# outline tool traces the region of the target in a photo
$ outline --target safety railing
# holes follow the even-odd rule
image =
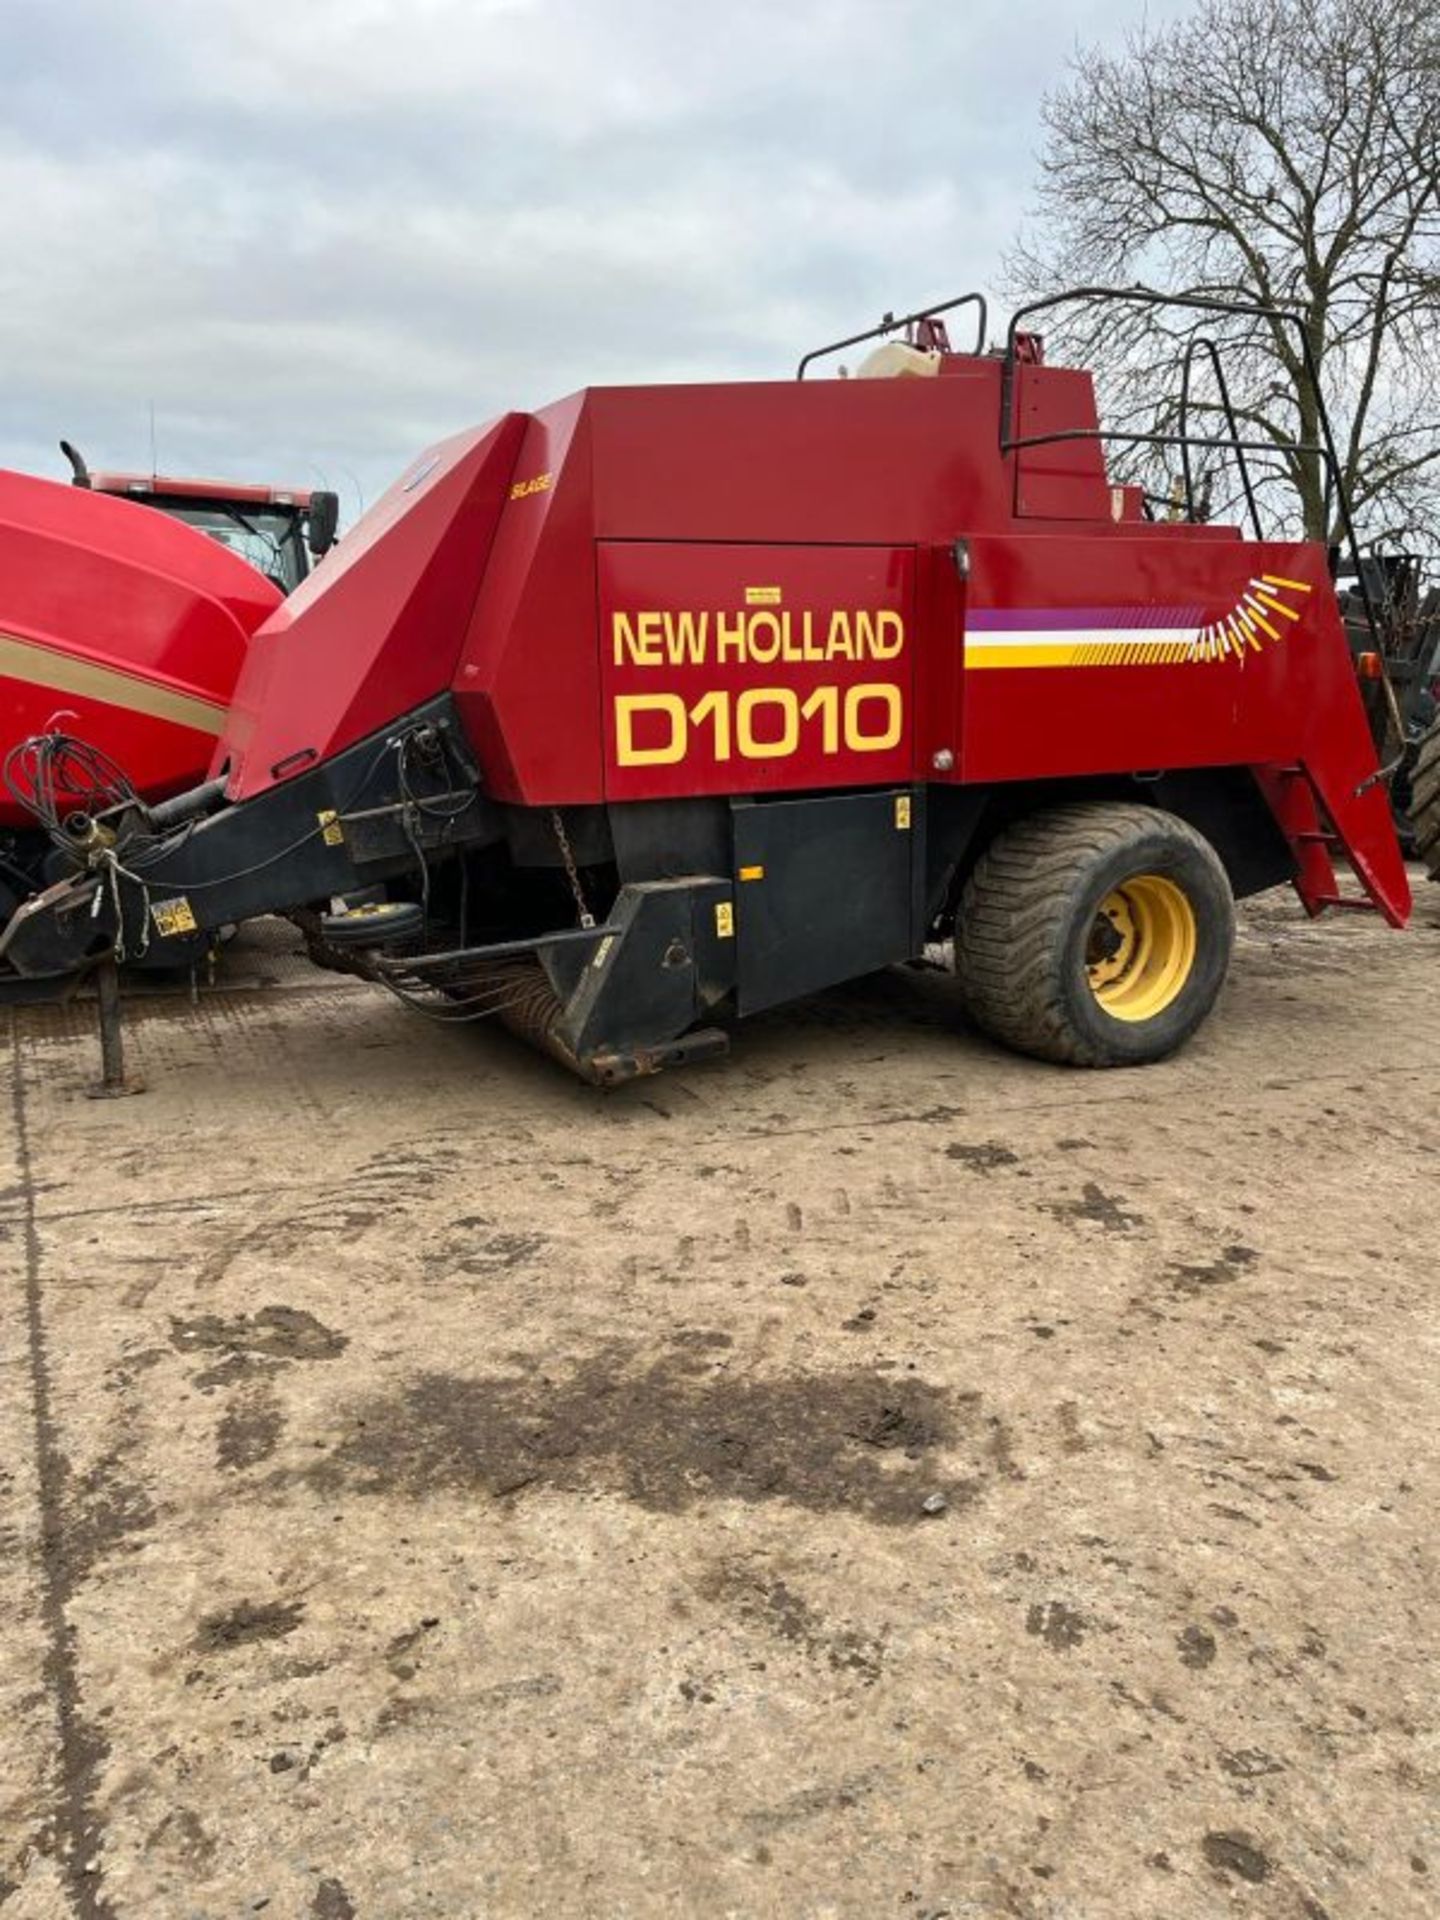
[[[1002,383],[1000,441],[1002,454],[1066,440],[1110,441],[1173,447],[1183,453],[1185,448],[1229,448],[1242,457],[1246,451],[1316,456],[1327,475],[1326,518],[1333,495],[1351,558],[1358,562],[1358,546],[1339,459],[1311,342],[1303,317],[1294,310],[1268,303],[1233,301],[1205,295],[1170,294],[1140,286],[1125,288],[1084,286],[1043,297],[1016,310],[1007,326]],[[1191,341],[1182,373],[1182,431],[1174,434],[1140,434],[1122,430],[1071,429],[1040,436],[1017,436],[1014,431],[1020,357],[1017,346],[1025,323],[1037,314],[1080,301],[1121,303],[1277,321],[1294,327],[1306,378],[1313,396],[1321,439],[1317,442],[1242,441],[1227,391],[1222,394],[1230,433],[1225,439],[1203,439],[1188,433],[1188,376],[1195,346],[1204,343],[1217,367],[1219,357],[1212,340]]]
[[[1209,336],[1197,335],[1188,342],[1183,359],[1178,417],[1186,514],[1192,520],[1197,518],[1190,453],[1189,419],[1191,378],[1196,353],[1203,349],[1208,355],[1231,442],[1235,445],[1238,472],[1246,500],[1255,540],[1262,541],[1263,535],[1257,499],[1240,439],[1238,424],[1216,343]]]
[[[1359,544],[1309,333],[1302,316],[1291,309],[1267,303],[1226,300],[1206,295],[1170,294],[1141,286],[1126,288],[1084,286],[1043,297],[1016,310],[1007,326],[1001,396],[1000,451],[1012,455],[1034,447],[1070,442],[1156,446],[1179,450],[1184,464],[1191,449],[1231,452],[1242,464],[1246,453],[1307,455],[1318,459],[1326,475],[1325,515],[1328,526],[1332,501],[1344,535],[1344,548],[1355,572],[1367,626],[1385,671],[1380,622],[1361,566]],[[1314,400],[1320,441],[1242,440],[1235,430],[1223,437],[1199,437],[1184,431],[1170,434],[1108,429],[1073,429],[1019,437],[1014,432],[1020,358],[1018,343],[1025,323],[1039,313],[1080,301],[1125,303],[1279,322],[1294,327],[1303,369]],[[1385,685],[1397,734],[1403,733],[1393,688],[1385,672]],[[1235,427],[1233,409],[1228,409],[1228,425]]]
[[[967,306],[974,306],[977,310],[977,341],[972,351],[976,354],[983,352],[988,328],[988,304],[983,295],[977,292],[970,292],[949,301],[928,307],[900,317],[888,312],[877,326],[813,350],[800,359],[796,375],[797,380],[804,380],[807,368],[814,362],[849,347],[874,339],[886,338],[899,331],[918,327],[927,322],[937,322],[941,316]]]

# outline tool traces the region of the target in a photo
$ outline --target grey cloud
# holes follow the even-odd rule
[[[786,376],[802,348],[904,304],[989,282],[1028,199],[1038,103],[1075,37],[1112,36],[1135,10],[1119,0],[940,9],[915,3],[668,6],[653,0],[311,0],[302,10],[213,0],[204,7],[7,0],[0,35],[0,462],[55,473],[62,431],[109,464],[144,464],[150,400],[156,404],[162,465],[243,476],[357,481],[371,498],[424,442],[509,405],[536,405],[589,381]]]

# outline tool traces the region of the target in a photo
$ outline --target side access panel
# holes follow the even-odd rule
[[[914,953],[915,852],[920,842],[917,799],[908,788],[792,801],[736,802],[733,811],[736,873],[737,1009],[744,1016],[907,959]]]
[[[915,553],[910,546],[801,546],[604,540],[599,546],[599,612],[606,799],[612,802],[892,784],[910,777],[914,739]]]
[[[1101,537],[1064,532],[972,539],[964,656],[962,767],[967,782],[1054,778],[1219,765],[1256,765],[1296,755],[1314,712],[1332,712],[1363,732],[1363,717],[1320,548],[1117,534]]]

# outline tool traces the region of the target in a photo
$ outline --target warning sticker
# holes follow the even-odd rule
[[[198,924],[187,898],[183,896],[178,896],[151,905],[151,916],[157,931],[161,937],[172,937],[198,931]]]

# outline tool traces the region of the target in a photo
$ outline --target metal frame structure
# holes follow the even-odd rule
[[[966,306],[975,306],[978,310],[976,353],[983,352],[988,328],[988,304],[984,296],[977,292],[970,292],[948,301],[927,307],[898,318],[891,313],[885,314],[877,326],[810,351],[799,362],[796,375],[797,380],[803,380],[810,365],[817,360],[872,339],[883,339],[903,329],[908,330],[928,321],[938,321],[940,316]]]
[[[1188,518],[1196,518],[1189,434],[1190,385],[1195,354],[1202,348],[1208,355],[1216,382],[1230,437],[1236,448],[1237,465],[1255,539],[1263,540],[1263,533],[1257,500],[1240,438],[1239,429],[1217,345],[1208,335],[1197,335],[1188,342],[1182,363],[1181,388],[1178,418],[1186,509]]]
[[[1261,302],[1239,302],[1198,295],[1170,294],[1141,286],[1126,288],[1086,286],[1043,297],[1014,311],[1008,324],[1004,354],[1000,432],[1000,453],[1012,454],[1043,445],[1073,442],[1171,447],[1180,451],[1188,475],[1188,455],[1193,448],[1233,452],[1243,471],[1246,452],[1310,454],[1320,458],[1327,475],[1326,508],[1333,497],[1345,537],[1344,544],[1354,569],[1365,617],[1378,654],[1391,720],[1403,755],[1403,722],[1384,656],[1381,625],[1360,562],[1360,548],[1311,341],[1302,316],[1291,309]],[[1047,434],[1016,437],[1013,431],[1021,323],[1037,314],[1078,301],[1127,303],[1154,308],[1167,307],[1226,316],[1280,321],[1295,327],[1304,369],[1314,397],[1321,436],[1320,442],[1242,441],[1235,432],[1233,413],[1224,394],[1231,434],[1223,438],[1198,438],[1185,431],[1189,421],[1182,412],[1181,431],[1173,434],[1147,434],[1115,429],[1069,429]],[[1399,757],[1371,777],[1383,781],[1399,766]],[[1217,362],[1214,343],[1205,340]],[[1188,380],[1181,391],[1188,399]],[[1253,514],[1255,504],[1246,484]]]

